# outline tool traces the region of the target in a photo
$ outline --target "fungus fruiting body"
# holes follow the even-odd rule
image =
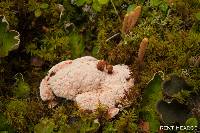
[[[80,108],[80,109],[87,110],[95,111],[100,105],[105,105],[108,109],[108,113],[111,118],[118,113],[119,109],[115,105],[120,102],[121,98],[125,97],[125,92],[129,91],[129,88],[133,87],[134,83],[132,78],[130,78],[130,71],[127,65],[116,65],[114,66],[110,65],[107,67],[108,71],[99,71],[99,68],[97,68],[97,64],[99,64],[99,60],[90,56],[85,56],[85,57],[74,59],[76,60],[70,60],[64,61],[56,65],[50,69],[48,74],[42,81],[40,85],[40,95],[43,101],[49,101],[49,106],[51,107],[55,106],[56,100],[55,96],[64,98],[75,101]],[[126,80],[128,78],[131,80]],[[104,61],[100,61],[101,63]]]
[[[98,70],[103,71],[107,63],[106,61],[102,60],[100,60],[97,64],[97,68]]]

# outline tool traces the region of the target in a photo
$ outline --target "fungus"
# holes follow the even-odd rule
[[[103,71],[107,63],[106,61],[102,60],[100,60],[97,64],[97,68],[98,70]]]
[[[109,64],[105,61],[104,60],[100,60],[97,64],[97,69],[101,71],[102,71],[106,70],[108,74],[112,74],[113,72],[113,66]]]
[[[84,110],[88,110],[95,111],[101,105],[105,105],[107,108],[109,117],[114,117],[119,111],[120,107],[116,107],[122,98],[125,98],[125,92],[129,91],[129,88],[133,87],[134,85],[133,79],[130,76],[130,71],[127,65],[117,65],[113,66],[108,64],[102,60],[98,60],[90,56],[86,56],[84,57],[78,58],[74,60],[70,60],[64,61],[56,65],[50,69],[48,74],[42,81],[40,85],[40,95],[43,101],[47,101],[49,103],[49,107],[54,107],[56,104],[56,97],[60,97],[75,101],[80,109]],[[103,71],[105,67],[109,71],[107,72]],[[127,78],[130,78],[128,81]],[[53,71],[53,77],[52,73]]]

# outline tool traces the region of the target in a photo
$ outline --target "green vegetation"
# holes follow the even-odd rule
[[[160,124],[164,122],[196,126],[200,119],[200,97],[200,58],[200,0],[93,0],[8,0],[4,0],[0,2],[0,131],[17,132],[47,132],[45,133],[57,132],[61,133],[68,132],[93,133],[93,132],[116,133],[130,133],[142,131],[149,131],[153,133],[157,132]],[[105,112],[100,109],[97,113],[92,114],[79,111],[75,104],[70,101],[62,100],[57,107],[50,109],[47,107],[47,103],[42,102],[39,95],[39,87],[41,80],[52,66],[64,60],[77,58],[85,55],[91,55],[106,60],[112,64],[124,63],[130,66],[132,72],[132,76],[136,79],[140,79],[131,90],[131,94],[127,95],[132,103],[122,111],[113,119],[106,118]],[[122,29],[123,19],[127,12],[131,11],[137,6],[141,6],[142,10],[141,14],[136,24],[128,34],[122,33]],[[139,73],[137,60],[139,45],[143,38],[147,37],[149,41],[145,54],[144,63],[141,64]],[[168,116],[178,116],[175,114],[180,114],[181,119],[174,117],[170,121]],[[187,117],[182,116],[189,112]],[[150,125],[145,127],[144,124]]]
[[[19,34],[18,32],[14,30],[10,30],[9,27],[9,25],[5,17],[6,16],[0,16],[0,36],[1,34],[0,39],[0,57],[3,57],[8,55],[8,52],[14,49],[18,48],[19,42],[20,44]]]
[[[156,73],[154,77],[148,84],[147,88],[145,88],[143,98],[143,103],[141,105],[142,107],[140,112],[141,118],[145,121],[149,122],[150,127],[150,131],[153,132],[157,132],[160,124],[159,123],[158,115],[156,111],[156,106],[159,100],[162,99],[162,89],[161,87],[162,79],[161,77],[163,73],[159,72],[160,73]]]

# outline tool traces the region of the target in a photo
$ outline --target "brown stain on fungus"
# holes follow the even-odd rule
[[[56,73],[55,72],[51,72],[50,75],[50,77],[54,76]]]

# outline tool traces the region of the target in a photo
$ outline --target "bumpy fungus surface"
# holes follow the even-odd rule
[[[85,57],[74,59],[76,60],[69,60],[61,62],[50,69],[48,74],[42,81],[40,85],[40,95],[43,101],[49,101],[54,101],[54,102],[50,102],[50,106],[51,105],[55,104],[55,97],[55,96],[64,98],[75,101],[80,108],[80,109],[87,110],[95,111],[99,105],[104,105],[108,107],[108,113],[111,118],[118,113],[119,109],[115,105],[121,101],[119,100],[125,96],[125,92],[129,91],[129,88],[134,85],[134,79],[130,78],[130,71],[127,65],[117,65],[113,66],[112,75],[106,71],[101,71],[97,69],[97,65],[99,60],[90,56],[85,56]]]

